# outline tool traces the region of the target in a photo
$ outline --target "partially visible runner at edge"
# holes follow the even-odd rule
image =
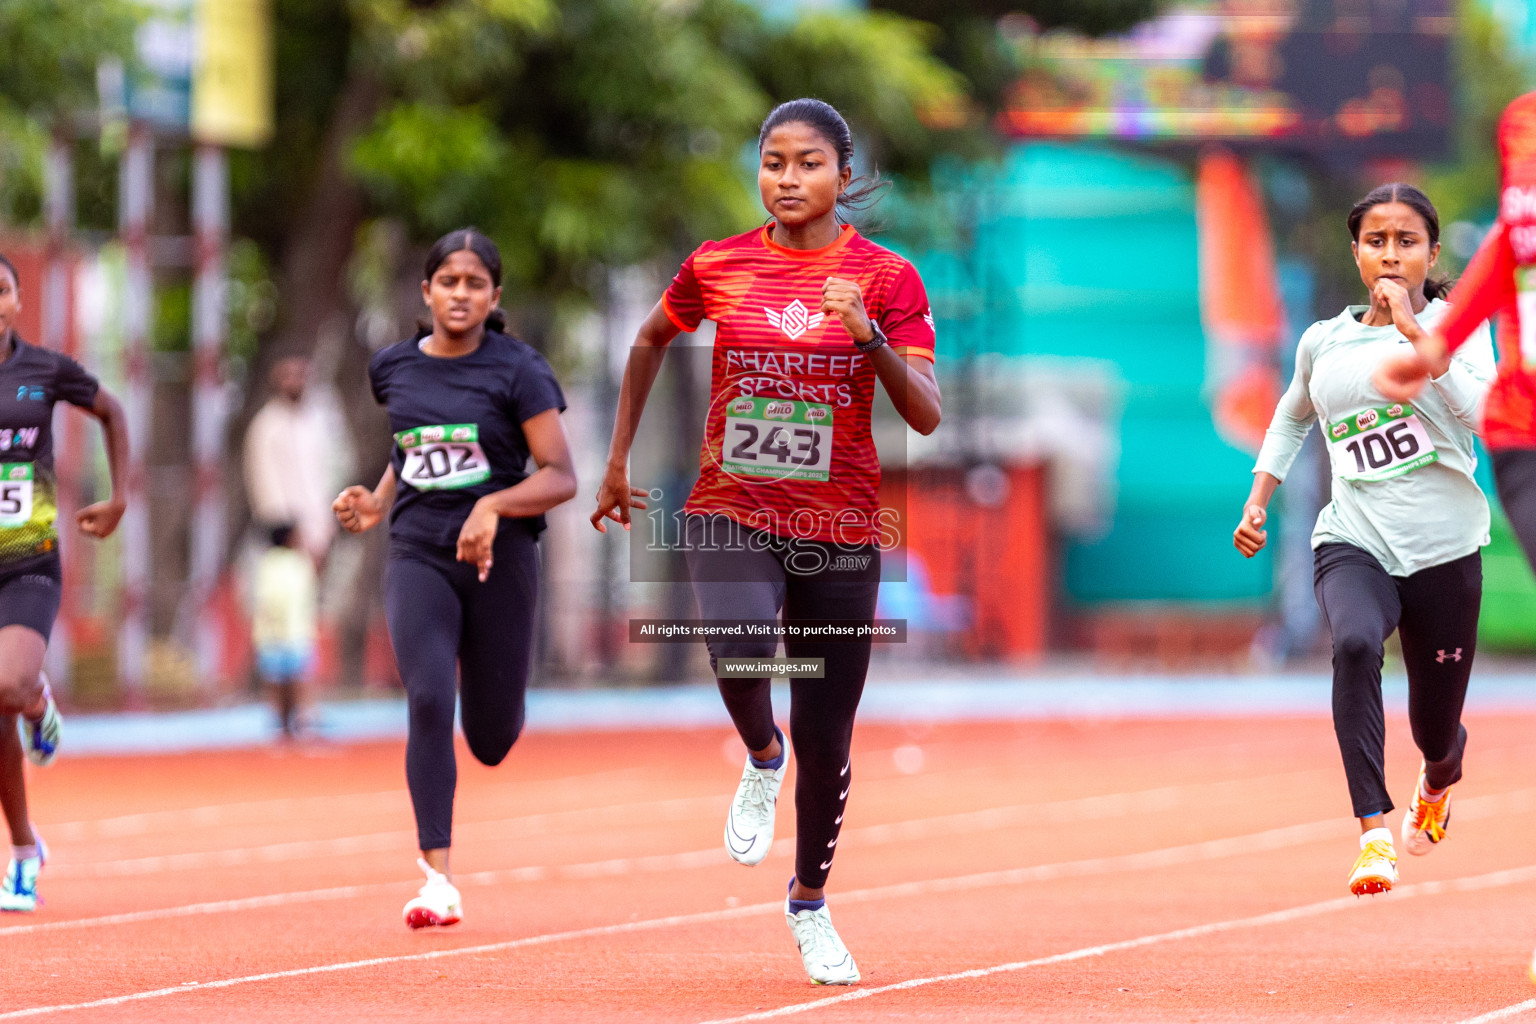
[[[839,221],[838,209],[869,200],[876,186],[852,180],[850,130],[836,110],[819,100],[801,99],[775,107],[760,129],[758,183],[763,204],[773,219],[766,226],[696,249],[640,328],[624,375],[606,472],[591,521],[601,531],[609,519],[628,528],[647,491],[631,485],[626,462],[665,347],[681,332],[694,332],[705,318],[716,322],[711,389],[699,478],[686,504],[685,556],[701,615],[711,620],[812,622],[870,623],[874,617],[880,572],[879,466],[869,422],[877,378],[906,422],[924,435],[938,427],[942,406],[933,370],[935,329],[923,285],[912,265]],[[851,783],[850,738],[871,655],[869,637],[852,641],[785,640],[790,659],[824,658],[824,679],[792,678],[789,741],[798,763],[796,861],[784,911],[809,977],[820,985],[858,982],[858,967],[831,923],[824,893]],[[777,795],[788,763],[784,736],[774,722],[769,679],[722,676],[720,658],[771,658],[779,641],[771,637],[708,644],[719,688],[748,756],[723,834],[729,856],[746,866],[761,862],[772,846]]]
[[[1432,329],[1410,337],[1413,347],[1384,359],[1376,375],[1377,388],[1397,401],[1415,401],[1427,379],[1441,372],[1449,359],[1477,340],[1484,322],[1496,320],[1499,351],[1498,372],[1486,400],[1481,431],[1491,452],[1498,497],[1529,563],[1536,569],[1536,95],[1534,91],[1512,101],[1500,118],[1497,135],[1502,177],[1498,218],[1451,294],[1453,311]],[[1533,955],[1529,973],[1536,981],[1536,959]]]
[[[23,758],[44,766],[55,758],[61,741],[61,721],[42,667],[49,638],[62,601],[62,571],[56,527],[57,495],[52,427],[54,405],[62,400],[93,414],[102,425],[112,489],[111,497],[76,512],[76,525],[82,534],[103,539],[113,533],[127,508],[123,495],[129,444],[122,405],[89,373],[66,355],[25,342],[14,330],[21,307],[21,284],[13,264],[0,254],[0,713],[16,719],[18,728],[0,728],[0,801],[11,836],[12,852],[0,890],[0,911],[31,912],[38,906],[37,877],[47,859],[47,850],[30,823]]]
[[[1414,186],[1395,182],[1372,190],[1353,207],[1348,218],[1354,257],[1370,297],[1370,306],[1354,306],[1307,329],[1298,346],[1295,378],[1280,402],[1255,465],[1254,482],[1233,542],[1249,558],[1265,545],[1266,506],[1295,459],[1314,421],[1321,421],[1332,472],[1332,501],[1320,512],[1313,534],[1315,594],[1332,635],[1334,723],[1355,814],[1361,825],[1360,851],[1347,881],[1355,895],[1388,891],[1397,880],[1397,853],[1384,816],[1393,809],[1384,774],[1385,726],[1381,685],[1384,641],[1397,629],[1409,684],[1408,708],[1412,734],[1424,760],[1399,832],[1409,853],[1423,855],[1444,839],[1450,815],[1450,787],[1460,779],[1467,735],[1460,718],[1474,656],[1482,586],[1481,547],[1488,543],[1489,507],[1473,476],[1476,460],[1473,443],[1480,403],[1495,369],[1487,331],[1446,364],[1412,405],[1391,400],[1374,387],[1371,376],[1386,354],[1456,313],[1439,297],[1449,286],[1428,277],[1439,255],[1439,216],[1427,197]]]
[[[464,910],[449,867],[457,771],[453,738],[456,691],[466,743],[477,760],[491,767],[502,762],[522,731],[536,617],[539,560],[537,543],[547,511],[573,497],[576,486],[573,463],[560,417],[566,402],[551,369],[538,351],[507,334],[500,304],[501,256],[489,238],[471,228],[440,237],[427,256],[422,290],[432,325],[374,355],[368,370],[373,395],[387,408],[393,440],[390,462],[375,490],[351,485],[333,503],[339,523],[350,532],[368,531],[389,513],[390,551],[384,583],[389,634],[409,703],[406,767],[426,882],[403,909],[404,922],[412,928],[457,924]]]

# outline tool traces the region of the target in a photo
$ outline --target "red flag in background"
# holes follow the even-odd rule
[[[1257,453],[1282,389],[1277,358],[1285,326],[1276,270],[1273,239],[1259,188],[1243,161],[1228,150],[1213,147],[1201,156],[1196,186],[1201,316],[1207,342],[1206,391],[1218,432],[1229,444]]]

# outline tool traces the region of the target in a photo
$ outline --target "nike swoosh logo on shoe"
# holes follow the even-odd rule
[[[757,837],[746,838],[735,832],[733,824],[728,821],[727,828],[727,845],[732,852],[743,855],[749,852],[755,843]],[[738,849],[733,839],[745,842],[745,846]]]

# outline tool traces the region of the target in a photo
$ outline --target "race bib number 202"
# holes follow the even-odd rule
[[[829,480],[833,439],[833,412],[830,406],[806,402],[742,396],[727,403],[721,466],[729,473],[755,477],[824,481]]]
[[[1369,482],[1381,481],[1405,474],[1437,461],[1439,456],[1415,410],[1409,405],[1396,404],[1383,408],[1369,408],[1327,426],[1330,453],[1336,474],[1346,480]]]
[[[456,489],[472,486],[490,478],[491,471],[478,439],[478,427],[474,424],[451,424],[420,427],[397,433],[394,437],[405,455],[401,478],[419,490]]]

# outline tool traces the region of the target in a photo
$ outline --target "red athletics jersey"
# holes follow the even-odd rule
[[[823,283],[832,276],[859,282],[867,315],[881,327],[895,353],[934,360],[934,324],[923,284],[911,263],[844,226],[836,241],[818,250],[793,250],[772,242],[767,227],[699,247],[684,263],[662,299],[664,311],[680,331],[693,332],[705,318],[716,322],[710,396],[698,480],[685,507],[687,513],[722,514],[777,535],[851,544],[873,543],[881,536],[877,495],[881,472],[869,424],[877,376],[867,357],[859,353],[838,317],[821,313]]]
[[[1439,326],[1452,352],[1485,320],[1496,319],[1500,371],[1488,394],[1484,414],[1484,438],[1491,449],[1536,449],[1536,92],[1513,100],[1500,119],[1499,134],[1503,179],[1498,220],[1448,298],[1452,307]]]

